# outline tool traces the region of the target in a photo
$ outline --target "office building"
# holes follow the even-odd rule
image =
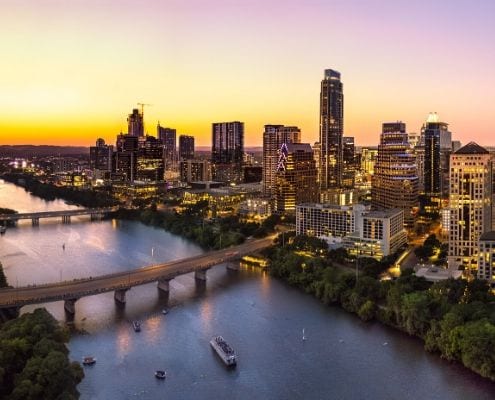
[[[143,137],[144,135],[144,127],[143,114],[138,111],[140,110],[136,109],[133,109],[131,114],[129,114],[127,119],[128,125],[128,135],[138,137]]]
[[[482,234],[492,230],[491,206],[492,198],[492,167],[491,156],[487,150],[474,142],[470,142],[458,150],[450,156],[450,192],[449,199],[450,215],[448,260],[449,268],[458,269],[465,269],[465,275],[475,275],[478,262],[479,240]]]
[[[179,160],[187,160],[192,159],[194,158],[195,146],[195,140],[193,136],[185,135],[180,135],[179,138]]]
[[[263,142],[263,193],[267,196],[271,197],[275,195],[275,187],[278,161],[280,156],[280,150],[283,144],[298,143],[301,141],[301,132],[299,128],[294,126],[274,125],[264,125]]]
[[[342,137],[343,149],[343,160],[342,183],[342,188],[353,188],[355,181],[355,177],[357,170],[357,164],[356,159],[354,137]]]
[[[244,123],[237,121],[230,122],[212,123],[212,153],[211,158],[213,178],[215,180],[227,183],[237,183],[241,181],[242,173],[242,165],[244,150]]]
[[[412,226],[414,222],[414,212],[418,205],[418,181],[416,161],[409,146],[405,123],[399,122],[393,123],[384,123],[378,149],[378,153],[374,168],[374,173],[372,177],[372,186],[371,190],[372,204],[373,209],[382,210],[396,208],[401,208],[404,212],[404,221],[407,226]]]
[[[343,86],[340,73],[331,69],[326,69],[324,73],[324,78],[321,82],[320,101],[320,132],[319,141],[321,146],[320,171],[320,185],[322,190],[342,187],[343,159],[343,145],[342,141],[343,133],[343,113],[344,109]]]
[[[187,160],[183,160],[179,162],[180,177],[180,181],[189,183],[194,182],[202,182],[211,180],[211,171],[210,162],[207,160],[195,160],[189,159]]]
[[[317,174],[316,164],[314,160],[312,148],[310,144],[304,143],[284,143],[281,148],[280,153],[276,176],[275,209],[278,212],[294,212],[297,204],[318,201],[318,189],[316,184]]]
[[[120,134],[117,136],[115,158],[115,173],[124,181],[132,182],[136,179],[137,169],[138,138],[138,136]]]
[[[168,171],[176,171],[177,167],[177,162],[176,137],[176,129],[166,127],[162,127],[159,123],[157,126],[157,135],[158,139],[162,142],[164,149],[164,155],[165,169]]]
[[[302,204],[297,206],[296,213],[296,234],[314,236],[327,241],[332,248],[345,247],[350,254],[371,257],[378,259],[394,253],[406,244],[407,236],[403,226],[403,211],[399,209],[393,209],[381,211],[373,211],[361,204],[350,206],[342,206],[326,204]]]
[[[478,268],[477,277],[479,279],[488,281],[491,287],[494,288],[495,286],[495,231],[491,231],[481,234],[479,239]]]
[[[139,139],[138,144],[136,174],[135,180],[142,182],[160,182],[164,181],[164,173],[165,171],[163,154],[164,150],[161,140],[151,136],[146,136]]]
[[[90,146],[90,168],[93,173],[93,178],[100,179],[104,179],[108,178],[112,170],[113,145],[106,145],[103,139],[99,138],[96,142],[96,146]]]

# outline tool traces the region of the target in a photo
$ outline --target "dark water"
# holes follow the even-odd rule
[[[80,299],[76,304],[75,328],[85,332],[74,335],[69,343],[71,359],[79,360],[87,354],[98,358],[94,366],[85,368],[86,377],[79,387],[82,399],[430,399],[495,399],[495,385],[456,365],[425,353],[420,342],[377,324],[366,324],[339,309],[325,307],[312,298],[259,271],[244,269],[234,272],[218,266],[209,271],[207,284],[198,284],[190,274],[173,279],[169,298],[159,294],[154,283],[134,288],[127,293],[127,303],[124,308],[116,306],[111,293]],[[201,253],[198,247],[170,234],[137,223],[108,221],[93,223],[82,217],[69,225],[42,221],[39,227],[33,228],[27,222],[7,232],[0,240],[0,258],[10,283],[21,285],[111,272]],[[63,202],[46,203],[9,184],[0,184],[0,205],[24,211],[68,208]],[[227,370],[208,344],[211,336],[222,334],[240,355],[236,370]],[[59,320],[66,321],[62,303],[56,302],[45,305]],[[156,369],[167,369],[168,377],[164,382],[153,377]],[[142,331],[136,334],[130,325],[133,320],[142,321]],[[160,312],[165,306],[170,310],[166,316]],[[302,341],[303,327],[308,340]],[[35,307],[24,307],[26,312]]]

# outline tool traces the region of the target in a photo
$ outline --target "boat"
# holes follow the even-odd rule
[[[166,308],[162,310],[162,314],[166,315],[167,313],[168,315],[169,310],[168,312],[168,308],[167,310]]]
[[[302,332],[302,340],[305,341],[306,339],[305,333],[305,329],[303,327]]]
[[[141,325],[138,321],[134,321],[132,322],[133,328],[135,331],[136,332],[140,332],[141,330]]]
[[[166,371],[160,370],[156,370],[155,373],[155,377],[158,379],[165,379],[166,377]]]
[[[82,364],[87,366],[92,365],[94,365],[96,362],[96,358],[95,358],[91,356],[85,356],[87,357],[83,357]]]
[[[210,343],[212,347],[227,366],[235,366],[237,361],[237,356],[231,346],[224,340],[222,336],[216,336],[211,339]]]

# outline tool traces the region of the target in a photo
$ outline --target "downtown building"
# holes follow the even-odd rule
[[[317,174],[317,169],[310,144],[304,143],[284,143],[281,148],[279,158],[276,175],[275,206],[275,211],[280,212],[295,212],[297,204],[318,201]]]
[[[321,190],[338,189],[343,187],[343,113],[344,109],[343,86],[340,73],[331,69],[324,70],[324,77],[321,82],[320,99],[320,124],[319,141],[320,145],[319,180]]]
[[[185,135],[180,135],[179,138],[179,160],[187,160],[194,159],[195,151],[195,140],[193,136]]]
[[[207,160],[201,160],[187,159],[179,162],[179,166],[180,178],[181,182],[191,183],[192,182],[196,182],[211,181],[211,171],[210,162]]]
[[[430,202],[437,203],[440,209],[440,198],[448,196],[449,159],[452,148],[452,142],[451,133],[448,129],[448,124],[444,122],[440,122],[437,113],[430,113],[427,120],[423,126],[421,132],[422,141],[424,145],[423,177],[424,192]]]
[[[299,128],[294,126],[274,125],[265,125],[263,135],[263,167],[262,171],[263,191],[264,195],[271,197],[275,196],[276,188],[276,177],[278,168],[277,168],[280,156],[280,150],[284,144],[300,143],[301,139],[301,132]]]
[[[470,142],[458,150],[450,156],[450,179],[449,212],[450,217],[449,234],[448,264],[450,269],[464,269],[466,277],[475,275],[478,268],[479,241],[482,234],[492,230],[492,199],[493,193],[492,170],[492,163],[491,156],[487,150],[474,142]]]
[[[379,259],[394,253],[407,243],[407,235],[403,225],[403,211],[399,209],[392,209],[380,211],[373,211],[361,204],[357,204],[350,206],[330,204],[299,204],[296,210],[296,234],[314,236],[324,240],[333,248],[344,247],[353,255],[362,256],[367,256]]]
[[[495,288],[495,231],[490,231],[482,234],[479,239],[478,267],[477,275],[478,279],[485,280],[489,282],[491,289]]]
[[[99,138],[96,142],[96,146],[90,146],[90,168],[92,171],[93,179],[109,179],[112,171],[113,149],[113,145],[106,145],[103,139]]]
[[[399,122],[393,123],[384,123],[383,127],[372,179],[371,194],[372,199],[371,202],[373,209],[380,210],[399,208],[404,211],[404,220],[405,226],[412,226],[414,222],[414,211],[418,206],[418,180],[416,160],[410,149],[405,123]]]
[[[158,139],[162,142],[163,148],[163,152],[165,167],[165,171],[171,171],[175,172],[177,169],[177,162],[176,135],[176,129],[166,127],[162,127],[159,123],[157,126],[157,135]]]
[[[128,125],[128,135],[138,137],[143,137],[144,135],[144,124],[143,113],[140,113],[138,109],[133,109],[131,114],[129,114],[127,119]]]
[[[232,122],[212,123],[212,151],[211,155],[212,173],[214,180],[226,183],[237,183],[241,182],[242,174],[242,169],[244,149],[244,122],[234,121]]]

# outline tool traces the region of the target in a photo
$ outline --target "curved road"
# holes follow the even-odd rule
[[[26,287],[0,289],[0,308],[19,307],[24,305],[42,303],[51,301],[76,299],[105,292],[128,289],[135,286],[161,280],[167,281],[172,279],[176,276],[195,271],[202,271],[221,263],[237,259],[243,256],[263,249],[272,245],[275,235],[261,239],[249,240],[241,245],[211,252],[190,258],[172,261],[162,264],[148,266],[129,271],[75,280],[42,285],[34,285]]]

